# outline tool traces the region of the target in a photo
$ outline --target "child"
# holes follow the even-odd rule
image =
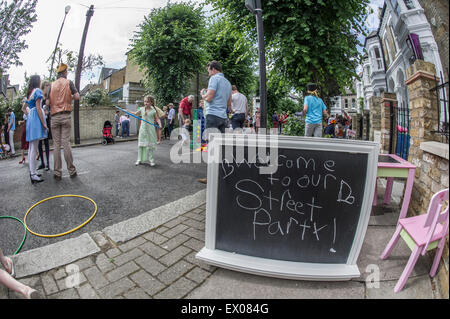
[[[183,140],[183,144],[188,144],[189,142],[189,128],[191,123],[190,119],[185,119],[184,124],[182,127],[182,130],[181,135]]]
[[[154,155],[154,150],[157,142],[156,127],[146,122],[157,123],[161,128],[161,123],[158,117],[155,105],[155,101],[154,97],[150,96],[146,96],[144,99],[144,107],[139,108],[136,112],[130,112],[130,114],[136,115],[148,122],[141,121],[138,140],[138,157],[137,161],[135,165],[137,166],[143,163],[149,162],[150,166],[155,166]]]
[[[324,132],[325,135],[329,135],[331,138],[335,138],[335,130],[336,120],[332,119],[331,119],[325,129]]]
[[[163,119],[162,120],[164,136],[164,140],[165,138],[166,140],[170,138],[169,127],[169,122],[168,117],[169,115],[168,106],[164,106],[163,109],[163,111],[165,115]]]

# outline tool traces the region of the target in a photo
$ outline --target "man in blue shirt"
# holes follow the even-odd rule
[[[8,108],[8,113],[10,113],[8,125],[9,141],[10,141],[11,155],[15,155],[14,141],[15,123],[15,116],[13,110],[10,108]]]
[[[220,63],[216,61],[212,61],[207,66],[208,71],[210,78],[207,92],[202,97],[208,104],[208,110],[206,118],[206,129],[215,128],[219,130],[224,135],[227,122],[227,109],[232,112],[231,106],[232,100],[232,88],[231,84],[224,76],[222,72],[222,67]]]
[[[318,88],[316,84],[312,83],[307,85],[307,90],[309,95],[305,98],[303,114],[306,114],[305,127],[305,137],[322,137],[323,127],[322,123],[323,119],[323,116],[328,117],[327,108],[324,103],[322,99],[318,95]]]
[[[227,124],[227,110],[232,114],[232,85],[224,76],[222,72],[222,66],[218,61],[213,61],[207,64],[207,68],[210,78],[208,86],[208,90],[201,90],[202,98],[207,105],[206,126],[205,134],[208,134],[208,129],[217,129],[224,135]],[[207,184],[207,178],[197,180],[201,183]]]

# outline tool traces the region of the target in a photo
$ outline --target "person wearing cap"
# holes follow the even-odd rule
[[[327,108],[322,100],[319,96],[318,91],[318,86],[314,83],[309,83],[307,86],[307,90],[308,96],[305,97],[303,115],[306,115],[305,124],[305,137],[322,137],[323,132],[323,126],[322,122],[324,117],[328,117]]]
[[[73,163],[73,159],[70,141],[72,129],[72,118],[71,114],[72,110],[72,100],[80,100],[80,96],[73,82],[67,79],[68,66],[63,63],[58,66],[57,73],[57,80],[52,83],[48,94],[50,103],[51,124],[51,128],[54,145],[54,176],[56,180],[61,180],[62,174],[61,146],[64,150],[64,156],[70,176],[72,178],[77,176],[77,172]]]

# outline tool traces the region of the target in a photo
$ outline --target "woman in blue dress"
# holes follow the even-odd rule
[[[43,93],[40,87],[40,77],[37,75],[33,75],[30,79],[27,95],[27,99],[22,107],[22,111],[26,114],[28,119],[26,125],[26,141],[29,142],[28,156],[31,182],[33,184],[43,182],[37,172],[36,153],[37,155],[39,141],[48,137],[48,130],[42,107]]]

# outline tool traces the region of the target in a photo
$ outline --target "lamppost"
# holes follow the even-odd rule
[[[52,76],[54,63],[56,52],[61,34],[64,24],[66,17],[69,12],[71,8],[69,5],[65,7],[65,13],[63,21],[57,39],[53,55],[52,62],[51,66],[49,79],[51,80]]]
[[[261,124],[260,128],[264,129],[263,132],[264,132],[267,126],[267,96],[266,73],[265,46],[262,13],[262,9],[261,0],[246,0],[245,5],[249,11],[256,15],[256,19],[258,39],[259,63],[260,85],[260,110],[261,116],[260,120]]]

